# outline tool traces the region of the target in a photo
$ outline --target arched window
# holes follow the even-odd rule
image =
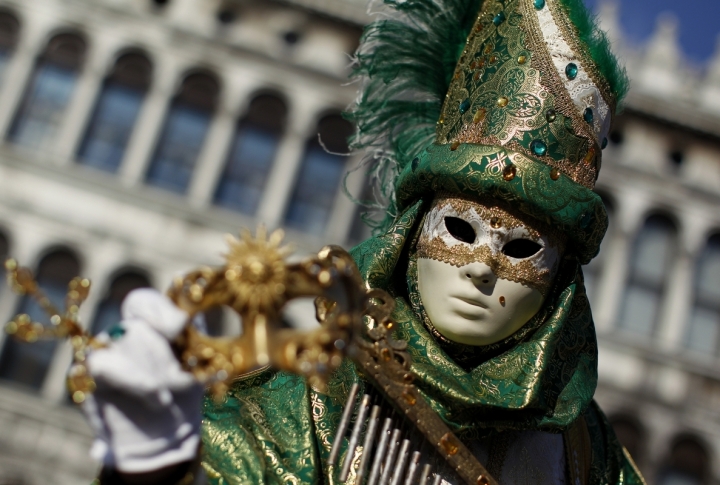
[[[673,223],[666,217],[658,215],[653,215],[646,220],[636,239],[629,264],[630,268],[630,274],[627,286],[624,293],[624,299],[620,313],[619,326],[630,331],[647,336],[653,333],[656,322],[660,315],[660,309],[666,282],[671,266],[676,244],[676,229]]]
[[[318,127],[319,139],[315,135],[308,141],[297,181],[285,218],[285,225],[310,233],[322,234],[328,221],[337,194],[340,187],[345,169],[345,158],[341,155],[349,152],[347,138],[353,133],[353,126],[339,115],[329,115],[320,120]]]
[[[695,274],[695,299],[690,323],[686,337],[686,343],[689,348],[707,354],[713,355],[717,353],[720,336],[720,234],[716,234],[709,239],[697,263]]]
[[[102,301],[98,306],[91,328],[91,332],[95,335],[115,325],[121,321],[121,305],[128,293],[135,289],[151,286],[148,277],[143,273],[136,271],[126,271],[115,277],[110,285],[106,294]]]
[[[102,89],[98,98],[78,155],[79,163],[115,173],[120,164],[151,80],[152,65],[145,55],[137,53],[128,53],[118,59],[109,75],[104,82]]]
[[[608,241],[612,234],[612,224],[614,209],[612,202],[606,196],[600,195],[605,206],[609,220],[609,226],[601,245],[599,254],[587,265],[583,267],[583,274],[587,295],[592,305],[597,305],[601,302],[597,301],[599,289],[598,286],[606,259],[605,255],[608,245]]]
[[[622,415],[609,417],[609,420],[617,437],[620,442],[628,451],[636,464],[642,463],[644,452],[645,435],[644,430],[640,422],[634,417]]]
[[[183,82],[179,93],[174,99],[168,112],[160,139],[147,174],[147,183],[156,186],[183,194],[187,188],[199,154],[204,142],[217,102],[219,91],[219,85],[215,78],[207,74],[196,73],[188,76]]]
[[[250,215],[255,214],[284,129],[287,111],[285,103],[276,96],[265,94],[253,99],[246,114],[238,124],[229,157],[215,195],[215,204],[237,210]]]
[[[38,61],[24,97],[9,134],[9,139],[16,144],[38,149],[47,148],[53,139],[62,120],[62,116],[74,90],[79,73],[84,60],[86,48],[85,42],[78,36],[73,34],[59,34],[52,38]]]
[[[6,68],[18,41],[20,26],[16,17],[9,13],[5,12],[0,12],[0,81],[4,78]]]
[[[11,380],[36,389],[41,388],[53,356],[56,345],[56,341],[40,341],[33,343],[22,343],[8,336],[5,341],[0,359],[0,378]],[[41,260],[36,273],[36,278],[41,288],[48,298],[59,308],[63,308],[68,283],[80,273],[78,258],[68,250],[57,250],[47,255]],[[34,300],[28,297],[24,297],[21,302],[17,313],[26,313],[34,320],[49,325],[49,318]]]
[[[690,436],[682,436],[675,439],[671,449],[669,458],[665,461],[666,465],[659,470],[659,485],[701,485],[707,482],[710,469],[710,459],[709,454],[705,446],[697,438]]]

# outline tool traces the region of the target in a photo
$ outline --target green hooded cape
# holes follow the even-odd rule
[[[505,430],[539,430],[561,434],[581,421],[587,425],[591,452],[589,484],[639,484],[644,482],[592,398],[597,384],[597,340],[580,268],[596,255],[608,223],[602,200],[590,189],[600,165],[600,142],[576,109],[559,87],[558,73],[546,66],[547,46],[533,38],[533,9],[549,8],[567,20],[565,27],[576,37],[585,67],[592,70],[594,80],[619,101],[628,87],[626,79],[581,0],[384,0],[401,14],[402,20],[384,18],[367,27],[357,57],[356,72],[366,78],[362,96],[350,116],[359,127],[353,146],[375,149],[374,174],[391,203],[376,235],[351,251],[368,286],[387,290],[396,300],[394,337],[407,340],[417,387],[435,411],[463,439],[483,438]],[[537,315],[508,340],[487,348],[468,349],[439,342],[427,330],[416,286],[415,243],[419,228],[437,192],[469,197],[494,197],[564,232],[569,242],[554,285]],[[237,381],[221,404],[207,398],[204,409],[203,464],[212,484],[337,483],[326,463],[347,394],[354,381],[364,385],[349,360],[333,376],[325,394],[310,388],[301,377],[265,369]],[[509,143],[499,143],[497,138],[520,123],[523,127]],[[473,140],[462,134],[470,129],[484,136]]]

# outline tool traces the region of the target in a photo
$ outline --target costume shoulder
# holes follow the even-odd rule
[[[608,420],[595,401],[592,401],[584,415],[589,430],[592,459],[590,469],[590,484],[647,485],[636,466],[627,450],[620,444]]]
[[[203,412],[203,466],[212,485],[228,485],[253,483],[276,484],[298,483],[309,484],[318,482],[319,461],[311,409],[310,389],[303,378],[292,374],[265,369],[248,375],[236,381],[221,402],[216,402],[209,395],[205,400]]]

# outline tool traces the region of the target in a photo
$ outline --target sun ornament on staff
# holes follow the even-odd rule
[[[211,381],[213,394],[223,396],[229,382],[235,377],[266,365],[305,376],[311,385],[322,387],[330,373],[340,365],[361,325],[368,303],[368,296],[354,262],[346,251],[336,246],[326,246],[316,256],[294,264],[287,263],[285,258],[290,252],[287,246],[280,246],[284,234],[279,229],[268,236],[262,226],[254,239],[248,231],[243,231],[240,239],[228,237],[230,250],[226,255],[226,264],[219,268],[202,268],[174,281],[168,295],[180,308],[192,315],[220,305],[232,308],[242,319],[242,335],[235,338],[212,338],[199,332],[194,326],[188,325],[177,341],[183,365],[202,382]],[[309,332],[281,328],[281,310],[289,300],[302,297],[316,297],[316,315],[321,326]]]
[[[203,267],[175,280],[168,292],[171,299],[191,316],[174,346],[182,365],[201,382],[208,383],[215,397],[221,397],[227,389],[227,384],[240,375],[264,366],[292,372],[305,376],[312,385],[322,387],[328,375],[340,365],[362,323],[370,301],[369,293],[364,289],[356,266],[348,253],[338,246],[326,246],[314,257],[295,264],[288,264],[285,259],[291,252],[287,246],[281,246],[283,232],[278,230],[268,236],[264,228],[260,227],[255,238],[247,231],[243,231],[240,240],[228,235],[229,251],[225,256],[226,264],[220,268]],[[87,299],[91,285],[88,279],[76,277],[69,284],[64,311],[59,311],[41,290],[30,269],[20,266],[13,258],[4,262],[10,286],[16,293],[34,298],[50,318],[51,326],[33,322],[28,314],[18,315],[6,325],[6,333],[28,344],[45,339],[69,339],[73,347],[74,359],[68,385],[73,401],[82,404],[87,394],[94,391],[95,384],[85,365],[88,351],[106,346],[102,340],[90,335],[78,321],[79,306]],[[242,318],[242,334],[238,337],[213,338],[200,332],[192,322],[194,316],[211,308],[224,305],[232,308]],[[316,297],[316,317],[321,324],[317,329],[306,333],[280,327],[281,310],[289,300],[300,297]]]

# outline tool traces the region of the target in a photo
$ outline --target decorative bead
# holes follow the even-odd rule
[[[489,62],[492,64],[496,63],[498,60],[499,59],[498,56],[494,55],[490,57]]]
[[[481,58],[476,61],[476,68],[479,69],[483,68],[485,64],[485,59],[483,58]]]
[[[486,119],[487,111],[485,108],[481,108],[476,111],[476,112],[473,118],[473,121],[475,124],[483,122]]]
[[[511,165],[506,166],[503,170],[503,179],[506,181],[510,181],[514,179],[516,175],[517,171],[515,166],[511,164]]]
[[[608,139],[609,138],[605,137],[602,142],[601,149],[603,149],[603,150],[607,147],[608,143]]]
[[[471,107],[471,103],[469,99],[466,99],[460,103],[459,110],[460,114],[465,114],[469,109]]]
[[[546,111],[546,119],[548,123],[552,123],[556,120],[557,116],[557,114],[555,110],[551,108]]]
[[[518,63],[521,64],[525,64],[527,60],[527,57],[524,55],[522,55],[518,57]]]
[[[495,47],[491,44],[487,44],[484,50],[484,54],[489,54],[493,52],[494,48]]]
[[[530,147],[533,153],[538,156],[544,156],[547,152],[547,146],[543,141],[539,140],[533,140],[530,145]]]
[[[489,481],[484,475],[480,475],[477,479],[476,483],[478,484],[476,485],[489,485]]]
[[[458,453],[460,449],[460,445],[455,437],[452,433],[449,432],[441,437],[439,444],[440,446],[446,454],[452,456]]]
[[[500,296],[499,299],[499,303],[503,306],[505,306],[506,300],[504,296]]]
[[[450,150],[453,151],[457,150],[461,143],[458,141],[456,141],[452,143],[450,147]]]
[[[497,229],[501,227],[502,226],[502,222],[500,218],[496,216],[495,216],[490,219],[490,223],[491,227]]]
[[[586,108],[583,114],[583,117],[586,122],[592,124],[594,120],[594,114],[592,108],[588,107],[589,108]]]
[[[596,150],[594,146],[589,149],[584,158],[584,162],[589,165],[595,160],[596,154]]]
[[[580,225],[583,229],[587,229],[589,227],[593,220],[593,216],[591,212],[587,212],[589,213],[584,213],[579,217],[581,217],[580,221]]]
[[[504,12],[500,12],[493,18],[493,22],[495,26],[498,26],[504,22],[506,18]]]
[[[534,0],[533,4],[536,9],[539,10],[540,10],[544,8],[546,3],[545,0]]]
[[[550,178],[554,181],[558,180],[560,176],[560,171],[556,168],[552,168],[552,169],[550,172]]]
[[[507,97],[503,96],[499,98],[498,97],[497,104],[500,107],[505,107],[508,105],[509,101],[509,100]]]
[[[117,340],[121,338],[126,332],[126,331],[123,327],[119,325],[115,325],[108,330],[108,334],[112,340]]]
[[[445,121],[444,118],[445,117],[441,117],[438,121],[437,123],[440,125],[443,125]]]
[[[478,81],[480,79],[481,75],[481,71],[476,71],[473,76],[473,80],[476,81]]]
[[[578,66],[574,63],[570,63],[566,66],[565,71],[566,75],[569,80],[573,80],[577,77],[579,70]]]

